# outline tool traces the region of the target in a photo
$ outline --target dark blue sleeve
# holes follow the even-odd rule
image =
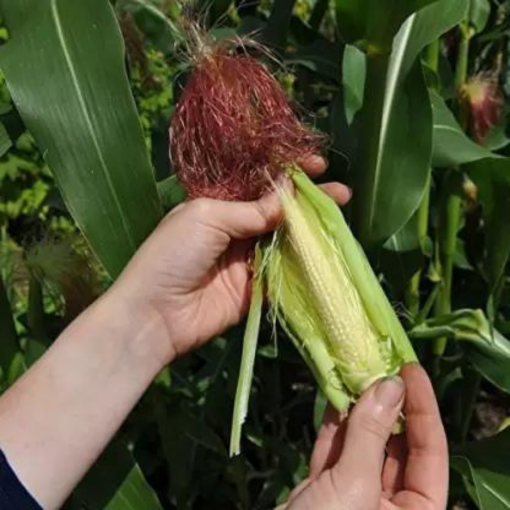
[[[18,479],[16,475],[10,466],[3,452],[0,449],[0,510],[42,510],[42,509]]]

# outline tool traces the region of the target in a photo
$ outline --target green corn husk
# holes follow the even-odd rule
[[[295,186],[295,194],[285,189],[280,192],[286,223],[275,234],[271,242],[265,244],[263,252],[263,270],[270,304],[274,317],[285,330],[311,369],[321,388],[333,405],[340,411],[345,411],[351,402],[375,381],[383,377],[397,373],[403,364],[416,360],[416,356],[404,330],[370,266],[363,251],[353,236],[336,204],[326,195],[302,172],[294,168],[288,172]]]
[[[296,188],[294,193],[285,188],[279,190],[286,220],[272,237],[258,244],[253,299],[244,339],[243,356],[232,425],[230,455],[237,455],[240,451],[241,430],[248,410],[248,399],[255,358],[262,302],[262,286],[266,288],[273,319],[282,326],[311,370],[318,384],[333,406],[341,412],[346,411],[352,402],[375,381],[383,377],[396,374],[402,365],[416,360],[416,356],[405,332],[359,244],[352,234],[338,206],[299,169],[291,166],[288,173]]]

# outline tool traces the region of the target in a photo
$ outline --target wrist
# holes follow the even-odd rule
[[[148,304],[137,299],[119,281],[102,296],[97,304],[100,314],[107,319],[112,327],[117,329],[118,334],[122,335],[126,346],[131,354],[141,362],[153,367],[158,372],[176,358],[170,333],[161,315]]]

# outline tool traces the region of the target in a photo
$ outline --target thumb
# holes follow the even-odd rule
[[[402,408],[405,388],[402,378],[395,376],[377,381],[362,397],[349,416],[343,450],[339,463],[335,466],[334,471],[341,471],[343,479],[346,473],[354,480],[380,481],[386,445],[391,435],[393,427]]]
[[[283,212],[278,194],[276,191],[266,195],[257,201],[249,202],[232,202],[216,201],[208,199],[199,199],[202,209],[201,216],[207,219],[207,223],[224,232],[234,239],[245,239],[265,234],[275,229],[283,218]]]

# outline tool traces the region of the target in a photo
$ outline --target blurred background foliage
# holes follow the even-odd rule
[[[510,342],[510,294],[507,263],[510,252],[510,156],[508,121],[510,86],[510,2],[506,0],[423,0],[383,2],[376,0],[198,0],[192,5],[170,0],[93,0],[79,5],[68,0],[0,0],[0,346],[1,388],[6,388],[49,347],[60,331],[110,284],[132,252],[166,211],[184,199],[168,159],[168,125],[189,70],[180,20],[183,10],[193,11],[216,39],[246,34],[269,46],[280,63],[268,62],[304,119],[329,135],[327,179],[341,179],[354,187],[354,202],[348,211],[353,227],[396,306],[435,385],[452,448],[450,508],[510,509],[510,466],[504,454],[510,450]],[[242,455],[229,460],[227,449],[241,350],[242,325],[162,372],[103,457],[65,505],[70,509],[267,509],[285,501],[291,489],[306,476],[309,454],[326,404],[296,353],[281,334],[276,342],[269,326],[262,332]],[[80,180],[86,166],[103,166],[115,184],[109,190],[92,174]],[[82,87],[81,70],[99,81],[78,102],[72,87]],[[67,36],[83,43],[67,52],[67,62],[57,52]],[[96,214],[101,205],[111,203],[111,224],[101,224]],[[42,39],[19,24],[25,15],[27,26],[41,26]],[[65,37],[55,39],[55,17],[63,23]],[[99,160],[83,145],[89,137],[95,142]],[[97,203],[80,208],[81,198],[97,195]],[[112,67],[111,76],[97,71]],[[56,73],[46,72],[51,61]],[[115,104],[106,102],[111,92]]]

